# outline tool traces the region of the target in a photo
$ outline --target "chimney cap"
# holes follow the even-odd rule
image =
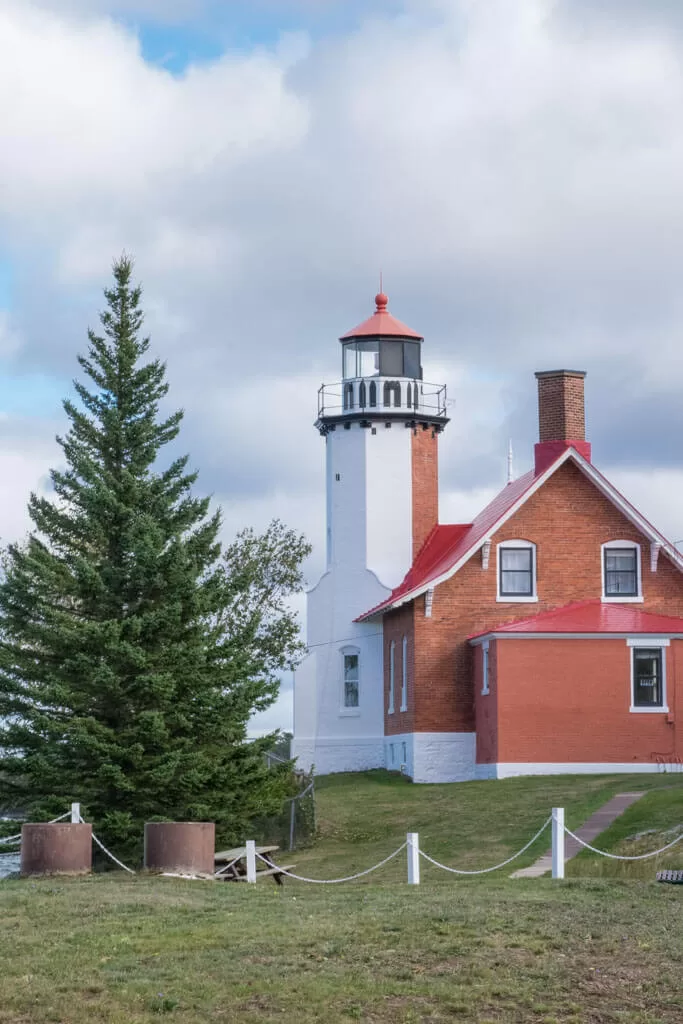
[[[556,369],[558,370],[536,371],[534,376],[538,379],[557,376],[569,376],[585,378],[587,371],[567,369]]]

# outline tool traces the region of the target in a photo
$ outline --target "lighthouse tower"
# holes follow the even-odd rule
[[[326,443],[327,549],[325,574],[307,596],[307,657],[296,673],[294,696],[294,730],[293,753],[302,769],[314,766],[318,774],[369,769],[384,766],[384,695],[382,625],[355,622],[356,617],[383,601],[402,580],[424,540],[438,520],[438,435],[447,423],[445,387],[423,382],[421,350],[423,338],[389,314],[387,295],[379,293],[373,316],[342,337],[342,381],[320,387],[316,426]]]

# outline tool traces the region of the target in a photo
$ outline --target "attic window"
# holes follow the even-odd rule
[[[602,546],[603,601],[621,602],[626,601],[642,601],[640,546],[634,542],[626,541],[612,541]]]
[[[516,540],[502,542],[498,546],[498,589],[497,600],[514,602],[521,601],[536,601],[536,562],[535,545],[528,541]]]

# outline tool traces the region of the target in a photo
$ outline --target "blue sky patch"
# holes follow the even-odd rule
[[[191,65],[212,62],[227,52],[248,52],[259,46],[272,47],[283,34],[303,31],[314,39],[353,31],[364,19],[374,14],[395,12],[402,6],[399,0],[345,0],[333,0],[321,5],[295,3],[224,3],[212,5],[201,17],[183,24],[164,24],[157,22],[130,22],[129,27],[137,33],[145,61],[166,69],[173,74],[180,75]]]
[[[11,262],[4,260],[0,256],[0,310],[9,310],[11,305],[13,276]]]
[[[63,398],[72,393],[73,389],[71,382],[39,373],[21,374],[12,371],[4,362],[0,360],[0,413],[48,419],[53,419],[61,414]]]

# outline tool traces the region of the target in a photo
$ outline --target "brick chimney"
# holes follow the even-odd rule
[[[590,462],[592,446],[585,440],[584,371],[562,370],[535,372],[538,383],[539,441],[535,446],[535,471],[538,476],[567,448],[572,447]]]

